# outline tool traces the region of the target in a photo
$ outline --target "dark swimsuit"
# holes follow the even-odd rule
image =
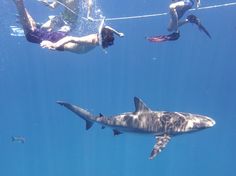
[[[44,29],[38,28],[33,31],[30,31],[25,34],[26,35],[26,39],[30,42],[40,44],[42,41],[47,40],[53,42],[53,43],[58,41],[68,35],[66,34],[68,33],[59,31],[54,31],[50,32]]]

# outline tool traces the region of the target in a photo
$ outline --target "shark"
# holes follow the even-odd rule
[[[57,101],[57,103],[65,107],[86,121],[86,130],[90,129],[94,123],[100,124],[103,128],[108,127],[112,129],[115,136],[128,132],[130,133],[145,134],[149,134],[155,136],[156,142],[151,152],[149,159],[154,159],[166,146],[172,138],[176,136],[181,134],[190,133],[213,127],[216,123],[213,119],[207,116],[189,113],[181,112],[155,111],[153,111],[139,98],[134,96],[134,102],[135,108],[134,112],[126,112],[121,114],[110,116],[104,116],[103,114],[95,115],[92,114],[88,111],[76,105],[71,104],[63,101]]]

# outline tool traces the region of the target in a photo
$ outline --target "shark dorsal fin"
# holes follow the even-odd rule
[[[142,111],[142,112],[145,111],[151,111],[150,108],[149,108],[144,104],[142,100],[137,97],[134,97],[135,111],[135,113]]]

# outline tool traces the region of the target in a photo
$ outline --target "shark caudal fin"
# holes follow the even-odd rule
[[[57,101],[57,103],[65,107],[76,114],[77,115],[86,121],[86,130],[90,129],[93,125],[93,122],[95,118],[96,117],[89,112],[84,109],[81,108],[75,105],[73,105],[69,103],[61,101]]]

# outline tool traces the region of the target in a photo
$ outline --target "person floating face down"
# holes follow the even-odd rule
[[[209,33],[201,23],[199,19],[194,15],[188,15],[186,19],[181,21],[180,20],[188,10],[192,8],[194,4],[194,0],[172,0],[172,2],[169,7],[170,20],[168,28],[168,31],[173,33],[168,35],[164,35],[156,36],[148,38],[147,39],[152,42],[156,42],[171,41],[178,40],[180,36],[179,27],[185,24],[190,23],[196,24],[199,28],[201,30],[206,33],[206,34],[210,39],[211,37],[211,35]],[[198,8],[200,5],[200,0],[195,0],[196,2],[196,7]]]
[[[124,35],[123,33],[119,32],[112,28],[108,26],[104,26],[104,21],[103,19],[99,28],[99,32],[95,34],[91,34],[83,37],[69,36],[68,32],[58,31],[49,31],[41,28],[37,26],[35,21],[30,15],[24,5],[24,0],[14,0],[17,10],[19,14],[20,23],[22,24],[25,36],[28,41],[34,43],[41,44],[42,47],[54,50],[67,51],[78,53],[86,53],[100,44],[104,49],[112,45],[115,39],[114,34],[118,35],[119,37],[123,37]]]
[[[54,9],[59,6],[63,6],[64,8],[63,12],[60,15],[56,16],[50,16],[48,17],[51,18],[40,27],[50,31],[56,29],[56,28],[60,30],[61,31],[67,31],[65,32],[72,30],[76,26],[78,18],[79,8],[79,0],[38,0],[38,1],[51,8]],[[87,13],[87,19],[91,21],[93,21],[93,19],[91,16],[91,14],[93,2],[92,0],[83,0],[86,1]]]
[[[119,32],[112,28],[108,26],[103,26],[104,20],[100,23],[99,32],[95,34],[91,34],[83,37],[70,36],[66,36],[56,42],[54,42],[46,40],[42,41],[40,45],[41,45],[42,48],[46,48],[51,50],[68,51],[80,54],[86,53],[91,50],[100,45],[105,49],[106,48],[113,45],[115,40],[114,35],[115,34],[120,37],[123,37],[124,35],[123,33]]]

